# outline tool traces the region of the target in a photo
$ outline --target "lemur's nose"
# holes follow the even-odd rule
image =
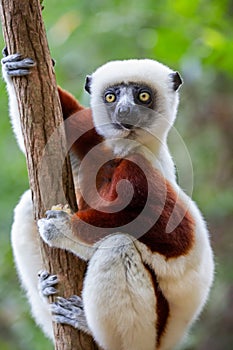
[[[130,120],[131,119],[130,116],[131,110],[129,106],[123,106],[125,105],[118,107],[117,119],[120,124],[121,125],[126,129],[132,129],[134,126]]]
[[[126,106],[120,106],[118,110],[118,114],[120,118],[123,118],[128,116],[130,112],[130,107]]]

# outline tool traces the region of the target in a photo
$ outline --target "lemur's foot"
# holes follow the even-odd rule
[[[51,246],[59,247],[63,247],[63,241],[72,236],[71,221],[71,211],[68,206],[59,205],[54,207],[46,212],[46,218],[41,219],[37,222],[40,234],[44,241]]]
[[[31,68],[35,66],[37,64],[30,58],[22,58],[22,55],[18,53],[10,55],[8,55],[7,47],[2,50],[4,58],[1,61],[3,69],[8,76],[24,76],[30,74],[31,70]]]
[[[57,285],[58,281],[58,279],[57,275],[51,275],[46,271],[40,271],[38,274],[38,288],[41,295],[46,298],[57,293],[57,289],[53,286]]]
[[[91,333],[88,327],[87,322],[81,297],[75,295],[67,299],[61,297],[57,297],[57,301],[52,304],[51,305],[51,311],[53,316],[53,320],[58,323],[67,324],[72,326],[89,334],[91,334]]]

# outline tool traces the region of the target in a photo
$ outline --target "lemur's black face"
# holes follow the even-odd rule
[[[145,85],[131,83],[129,84],[124,84],[116,85],[109,87],[104,91],[103,96],[103,101],[106,107],[109,118],[116,129],[121,129],[132,130],[136,128],[144,127],[148,127],[153,124],[154,120],[154,115],[153,111],[156,103],[155,98],[156,98],[155,93],[151,88]]]

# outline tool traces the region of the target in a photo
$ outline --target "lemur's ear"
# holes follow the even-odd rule
[[[91,93],[91,88],[92,76],[88,75],[86,76],[85,89],[90,95]]]
[[[170,76],[172,80],[173,84],[173,87],[174,91],[177,91],[182,84],[183,82],[181,77],[179,73],[177,72],[173,72],[175,73],[171,73]]]

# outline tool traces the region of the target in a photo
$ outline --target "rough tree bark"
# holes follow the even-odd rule
[[[64,205],[67,199],[73,210],[77,209],[73,186],[71,170],[68,158],[65,158],[66,146],[64,128],[59,126],[62,122],[62,115],[53,68],[41,14],[40,0],[0,0],[3,32],[7,48],[9,53],[21,53],[23,57],[31,57],[36,62],[36,66],[28,77],[14,78],[14,84],[17,96],[27,156],[27,162],[30,185],[32,192],[35,218],[36,220],[44,216],[46,210],[50,209],[52,205],[60,203]],[[58,274],[60,280],[59,287],[59,293],[65,297],[80,293],[82,286],[82,281],[85,270],[86,264],[70,253],[57,249],[50,248],[41,241],[40,244],[45,267],[49,271]],[[81,333],[69,326],[58,325],[54,324],[55,343],[55,350],[88,350],[99,349],[90,337]],[[52,137],[53,142],[48,142],[53,134],[56,129],[56,138]],[[58,169],[62,169],[62,175],[57,174]],[[45,146],[49,144],[46,148],[46,156],[44,152]]]

